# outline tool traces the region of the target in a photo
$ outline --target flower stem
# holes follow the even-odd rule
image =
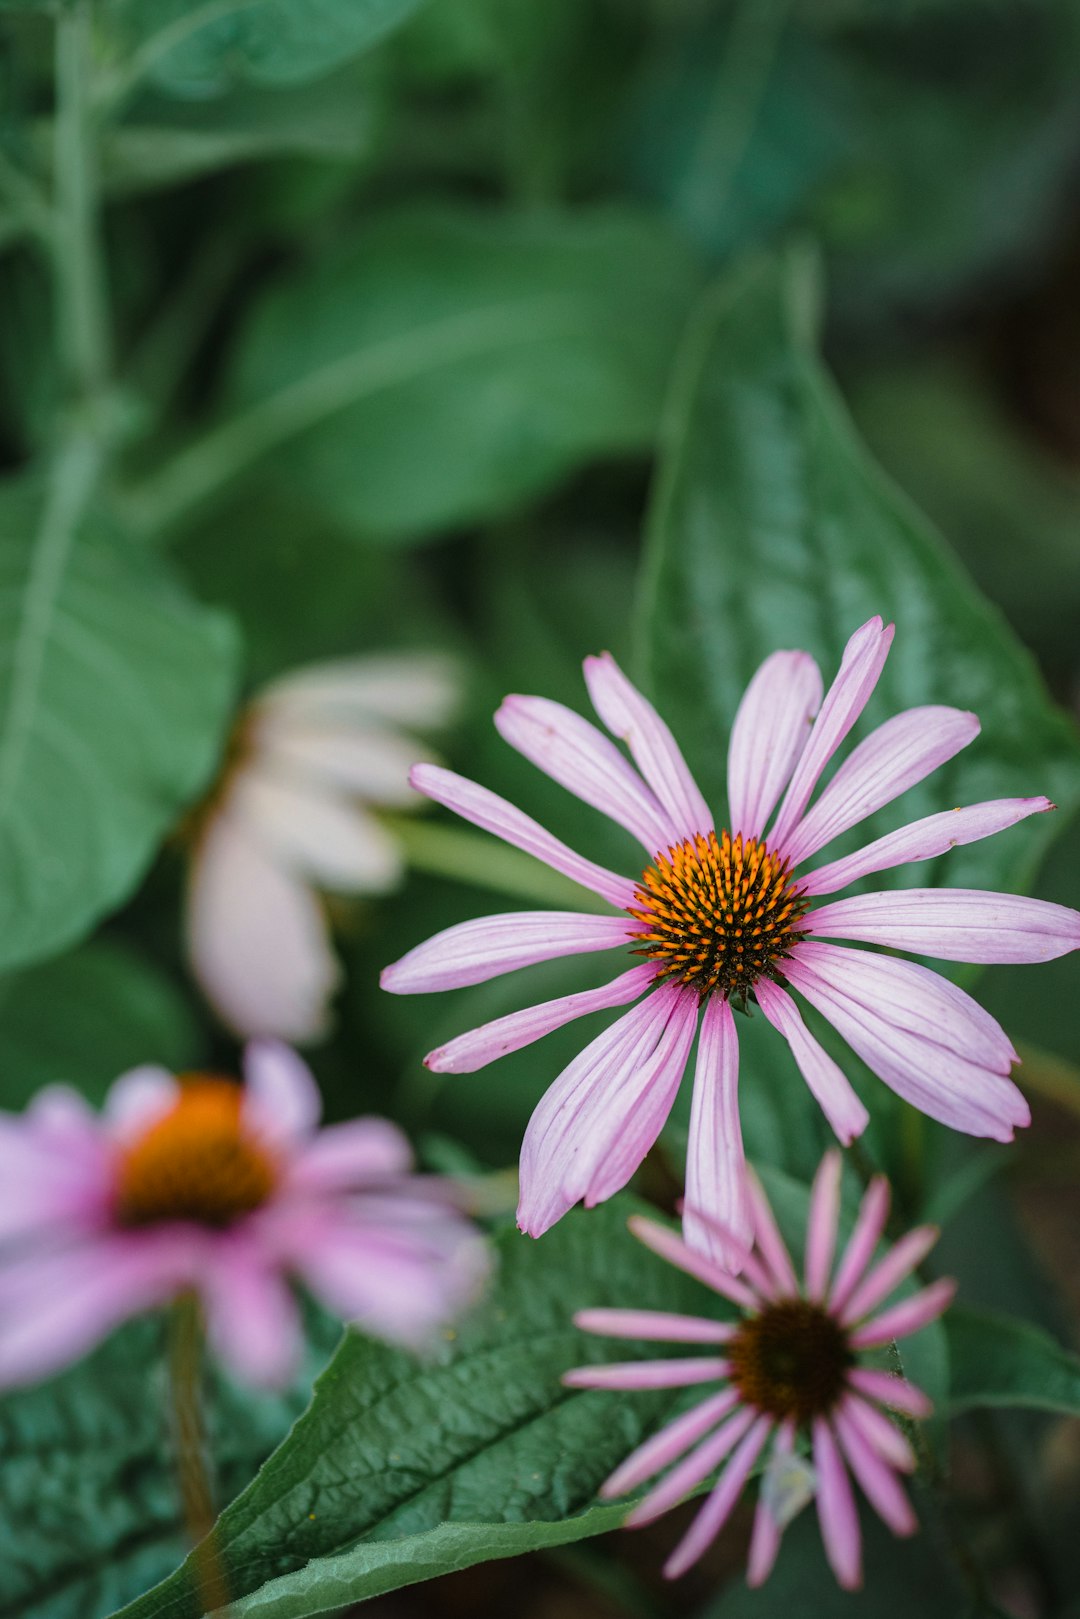
[[[91,0],[73,0],[56,15],[55,219],[53,230],[54,262],[58,293],[61,350],[71,389],[83,404],[97,399],[104,393],[110,369],[110,350],[101,241],[95,130],[90,95],[92,63],[91,48]]]
[[[176,1463],[186,1530],[193,1545],[192,1558],[193,1574],[200,1605],[206,1614],[227,1610],[228,1590],[215,1531],[215,1515],[207,1459],[202,1403],[202,1370],[203,1326],[199,1301],[193,1293],[180,1295],[173,1307],[170,1325],[169,1368]]]

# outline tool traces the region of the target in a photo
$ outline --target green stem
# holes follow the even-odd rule
[[[73,0],[56,15],[55,220],[53,230],[55,272],[57,277],[61,349],[72,390],[81,402],[93,402],[106,390],[110,367],[110,347],[104,283],[95,135],[90,99],[91,70],[91,0]]]
[[[201,1397],[203,1329],[200,1306],[195,1294],[182,1294],[173,1306],[170,1324],[169,1367],[175,1455],[186,1530],[193,1547],[192,1562],[199,1603],[206,1614],[227,1612],[228,1590],[214,1530],[215,1516],[207,1459]]]

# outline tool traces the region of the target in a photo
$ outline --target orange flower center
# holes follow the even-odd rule
[[[793,881],[789,864],[768,851],[764,841],[711,831],[680,842],[644,871],[630,914],[643,925],[641,953],[657,962],[659,977],[676,980],[695,990],[702,1001],[714,993],[744,1001],[756,981],[764,975],[774,976],[777,963],[799,938],[798,923],[808,907]]]
[[[842,1327],[822,1307],[802,1299],[786,1299],[767,1306],[759,1315],[745,1319],[727,1345],[731,1379],[743,1402],[778,1420],[790,1417],[803,1424],[832,1410],[844,1390],[848,1369],[855,1363]]]
[[[267,1202],[277,1181],[277,1166],[266,1148],[245,1129],[242,1118],[242,1090],[233,1081],[195,1074],[181,1077],[181,1093],[170,1109],[124,1147],[119,1166],[116,1212],[119,1223],[132,1228],[167,1221],[192,1221],[220,1229]]]

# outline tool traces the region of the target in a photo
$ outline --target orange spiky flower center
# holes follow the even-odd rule
[[[780,1421],[788,1417],[803,1425],[831,1411],[843,1393],[848,1371],[855,1362],[843,1328],[824,1308],[805,1299],[791,1298],[770,1303],[757,1315],[744,1319],[726,1347],[731,1379],[743,1402]]]
[[[267,1148],[246,1128],[242,1113],[243,1093],[238,1085],[228,1080],[204,1075],[182,1076],[180,1094],[172,1106],[124,1146],[120,1157],[115,1211],[120,1224],[133,1228],[167,1221],[190,1221],[221,1229],[267,1202],[277,1184],[277,1166]]]
[[[789,863],[769,852],[763,840],[731,835],[726,831],[694,835],[660,855],[643,873],[630,914],[642,924],[640,953],[657,962],[658,977],[679,982],[696,991],[702,1002],[712,994],[743,1001],[761,976],[776,976],[777,965],[800,936],[798,925],[808,906],[793,881]]]

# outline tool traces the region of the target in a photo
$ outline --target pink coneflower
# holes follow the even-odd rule
[[[641,1445],[608,1479],[599,1492],[610,1499],[636,1489],[674,1462],[678,1464],[629,1514],[628,1528],[651,1521],[694,1492],[722,1462],[723,1470],[692,1525],[665,1565],[664,1574],[676,1578],[698,1559],[723,1527],[761,1453],[773,1441],[753,1524],[748,1570],[749,1585],[761,1585],[773,1568],[785,1524],[813,1495],[829,1562],[841,1586],[855,1589],[861,1582],[861,1538],[849,1470],[881,1518],[898,1535],[913,1534],[917,1523],[897,1474],[915,1468],[911,1445],[879,1408],[883,1404],[915,1419],[932,1409],[925,1395],[901,1377],[860,1363],[860,1353],[908,1336],[942,1314],[956,1289],[953,1281],[938,1281],[879,1313],[875,1311],[927,1254],[939,1234],[932,1226],[914,1229],[870,1269],[890,1201],[887,1181],[875,1178],[864,1196],[856,1225],[835,1272],[841,1164],[835,1149],[824,1157],[813,1186],[802,1289],[763,1191],[748,1182],[755,1243],[739,1279],[659,1224],[637,1216],[629,1222],[635,1234],[660,1256],[710,1286],[744,1313],[738,1323],[640,1310],[592,1309],[574,1317],[581,1329],[612,1336],[700,1345],[709,1352],[701,1356],[585,1367],[566,1373],[563,1381],[573,1387],[622,1390],[672,1388],[717,1382],[724,1385]],[[809,1463],[796,1450],[800,1434],[810,1439]]]
[[[686,1178],[687,1232],[731,1265],[751,1233],[737,1099],[738,1053],[733,1009],[754,1002],[789,1043],[799,1068],[840,1140],[847,1144],[864,1129],[868,1114],[846,1077],[805,1026],[790,987],[828,1018],[873,1071],[912,1105],[956,1129],[1005,1141],[1030,1118],[1027,1105],[1008,1075],[1017,1055],[1001,1027],[964,992],[922,965],[822,942],[829,937],[977,963],[1047,960],[1080,946],[1080,914],[1059,905],[998,893],[930,888],[868,893],[814,907],[815,901],[871,873],[930,858],[1053,807],[1046,798],[998,800],[931,815],[802,875],[798,870],[824,846],[911,787],[969,743],[980,730],[974,715],[939,705],[908,710],[883,723],[856,747],[811,804],[821,775],[861,713],[879,678],[894,631],[875,617],[853,635],[825,700],[818,667],[805,652],[777,651],[759,668],[736,713],[728,760],[728,828],[719,830],[667,727],[607,654],[585,661],[587,687],[601,721],[630,749],[637,771],[610,740],[573,711],[539,697],[510,696],[495,716],[501,735],[557,781],[635,835],[649,855],[642,875],[626,879],[581,857],[503,799],[441,768],[417,766],[411,780],[420,791],[599,894],[618,915],[526,911],[453,926],[410,952],[383,973],[384,988],[399,993],[457,988],[557,956],[628,947],[641,960],[601,989],[570,995],[488,1023],[429,1054],[427,1065],[440,1072],[470,1072],[583,1014],[645,998],[596,1038],[555,1081],[533,1114],[522,1146],[519,1224],[533,1236],[544,1232],[580,1199],[595,1205],[623,1187],[652,1146],[669,1112],[700,1023]],[[733,1234],[727,1250],[697,1210]]]
[[[241,1380],[260,1385],[280,1385],[294,1369],[301,1346],[300,1317],[286,1277],[295,1276],[332,1312],[393,1343],[419,1347],[476,1292],[484,1273],[483,1244],[439,1187],[411,1174],[409,1145],[394,1125],[369,1117],[317,1130],[322,1101],[303,1061],[284,1046],[262,1041],[246,1048],[244,1087],[211,1075],[173,1076],[159,1068],[139,1068],[115,1081],[101,1116],[67,1088],[49,1087],[22,1116],[0,1114],[0,1386],[38,1381],[77,1359],[124,1319],[193,1291],[200,1299],[211,1346]]]

